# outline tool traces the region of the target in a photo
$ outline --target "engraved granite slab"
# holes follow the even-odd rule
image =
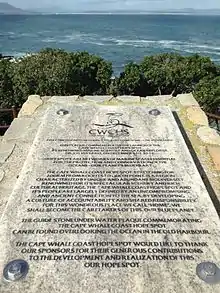
[[[80,102],[62,109],[55,105],[48,110],[40,127],[16,185],[1,220],[0,233],[0,264],[1,272],[10,261],[20,259],[28,263],[24,278],[13,282],[7,282],[2,273],[0,285],[0,293],[18,292],[27,293],[51,292],[84,293],[220,293],[219,272],[209,267],[202,280],[199,270],[204,262],[212,262],[220,267],[220,225],[218,216],[204,184],[194,163],[171,111],[166,106],[155,109],[136,106],[98,106]],[[13,266],[8,276],[16,277]]]

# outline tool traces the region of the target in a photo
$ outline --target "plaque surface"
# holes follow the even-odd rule
[[[101,293],[220,293],[219,275],[220,255],[220,226],[218,216],[173,116],[169,108],[161,107],[157,109],[134,106],[98,106],[79,103],[71,107],[53,106],[48,110],[41,125],[1,220],[0,233],[0,267],[2,273],[0,287],[0,293],[18,292],[29,293],[50,292]],[[22,259],[27,265],[21,269]]]

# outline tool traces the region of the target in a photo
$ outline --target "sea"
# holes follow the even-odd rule
[[[95,14],[59,14],[55,15],[0,15],[0,53],[17,57],[21,57],[29,53],[35,53],[45,47],[60,48],[70,51],[87,51],[91,53],[99,55],[107,60],[112,62],[115,75],[118,75],[123,69],[124,65],[131,61],[136,62],[140,62],[144,56],[149,55],[167,52],[175,52],[184,55],[190,55],[196,53],[210,57],[215,63],[220,63],[220,16],[160,14],[137,15]]]

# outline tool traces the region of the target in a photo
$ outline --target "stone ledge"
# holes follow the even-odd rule
[[[5,162],[9,157],[12,153],[15,147],[15,143],[13,142],[8,142],[2,141],[0,144],[0,164],[6,163]]]
[[[132,103],[137,103],[142,102],[140,101],[147,99],[144,97],[137,96],[133,96],[121,95],[123,96],[118,96],[115,98],[119,101],[121,101],[127,103],[127,104]]]
[[[172,95],[161,95],[156,96],[146,96],[146,97],[145,99],[149,101],[156,102],[160,102],[158,101],[162,102],[167,101],[173,99]]]
[[[42,99],[43,103],[46,103],[50,98],[51,100],[51,96],[41,96],[41,101]]]
[[[197,130],[197,134],[200,139],[205,143],[207,144],[211,144],[220,145],[220,137],[215,129],[213,129],[207,126],[202,126]]]
[[[220,171],[220,146],[208,146],[207,148],[210,155],[216,168],[216,170]]]
[[[199,107],[199,105],[195,98],[194,97],[192,93],[188,93],[190,94],[181,94],[177,95],[176,99],[180,102],[182,106],[195,106]]]
[[[188,119],[193,123],[199,125],[207,126],[209,125],[207,116],[205,114],[200,107],[190,106],[192,107],[187,108],[186,112],[187,114]]]
[[[92,96],[93,95],[87,95],[80,97],[82,96],[73,95],[75,96],[54,96],[48,99],[47,101],[50,103],[61,103],[63,104],[65,98],[66,105],[67,104],[71,104],[74,102],[80,101],[100,103],[112,101],[123,102],[129,103],[130,102],[132,103],[137,102],[141,102],[141,100],[145,100],[146,99],[145,97],[135,96],[126,96],[126,95],[114,97],[110,95],[99,95],[101,96],[96,95]]]
[[[29,116],[33,114],[36,110],[37,108],[43,104],[43,102],[40,96],[38,95],[30,95],[27,100],[23,105],[20,111],[19,112],[18,117]]]
[[[17,181],[17,179],[21,171],[30,149],[32,144],[30,141],[29,143],[18,141],[17,143],[12,146],[14,146],[13,150],[11,152],[5,160],[1,160],[2,165],[0,169],[4,172],[4,176],[0,182],[0,215],[1,215],[12,191],[13,191],[15,185]],[[0,159],[2,159],[2,155],[0,152]],[[1,150],[1,146],[0,144],[0,148]],[[7,145],[9,144],[8,142]]]
[[[59,103],[63,104],[64,101],[66,101],[64,102],[68,104],[76,101],[78,101],[76,100],[80,97],[78,95],[74,95],[72,96],[53,96],[50,98],[49,98],[47,102],[50,103]]]
[[[32,124],[34,120],[34,119],[30,117],[31,118],[25,117],[15,118],[12,123],[8,130],[6,132],[3,138],[3,140],[14,140],[23,139],[27,140],[30,139],[30,135],[32,131],[31,123]]]
[[[102,103],[110,100],[113,97],[110,95],[104,95],[100,96],[96,95],[93,96],[87,95],[81,98],[84,98],[81,100],[86,101],[100,103]]]

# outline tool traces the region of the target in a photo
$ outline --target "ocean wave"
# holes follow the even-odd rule
[[[41,42],[46,43],[52,43],[57,42],[57,38],[47,37],[49,38],[43,39],[42,38]]]
[[[37,33],[21,33],[16,36],[21,37],[29,37],[33,38],[34,37],[38,37]]]
[[[16,58],[20,58],[25,56],[29,53],[27,52],[15,52],[8,54],[11,55],[15,57]]]
[[[107,42],[111,42],[113,44],[120,46],[134,46],[139,47],[137,46],[144,47],[148,47],[159,46],[164,48],[168,48],[180,50],[188,48],[192,48],[207,49],[213,51],[220,51],[220,48],[217,44],[216,46],[205,44],[200,44],[192,42],[181,41],[173,40],[149,40],[143,39],[139,40],[131,39],[121,39],[113,38],[109,37],[109,38],[104,37],[106,38],[101,38],[101,41]]]
[[[98,36],[93,34],[88,34],[77,32],[75,32],[71,34],[54,37],[50,37],[50,36],[46,38],[41,40],[42,42],[49,43],[55,42],[57,43],[65,44],[84,43],[93,43],[99,45],[105,45],[105,43],[101,42]]]
[[[0,33],[0,35],[5,36],[11,35],[9,36],[14,35],[15,35],[15,32],[10,31],[8,32],[4,32]]]
[[[211,55],[219,55],[220,57],[220,52],[216,51],[212,52],[214,51],[208,51],[204,50],[206,51],[201,51],[201,53],[203,53]]]
[[[83,43],[89,44],[93,44],[99,46],[131,46],[139,48],[160,48],[171,49],[181,51],[185,51],[192,50],[204,52],[205,51],[213,51],[212,53],[220,52],[220,47],[218,44],[214,45],[192,42],[173,40],[162,40],[140,39],[128,39],[109,37],[101,37],[100,35],[76,31],[71,34],[64,35],[60,35],[56,37],[50,36],[41,40],[41,42],[48,43],[72,44],[76,43],[77,44]]]
[[[10,37],[14,39],[26,37],[24,38],[34,38],[38,37],[37,33],[27,33],[11,32],[0,32],[0,37]]]
[[[97,35],[78,32],[74,32],[74,33],[62,36],[54,37],[48,37],[40,41],[46,43],[72,44],[78,44],[76,45],[85,44],[89,44],[97,46],[131,46],[137,48],[148,48],[153,50],[156,49],[168,49],[173,50],[179,52],[183,52],[193,54],[198,53],[212,55],[220,55],[220,48],[218,44],[214,45],[175,40],[165,40],[135,39],[124,39],[109,37],[101,37]]]
[[[126,39],[119,39],[108,37],[110,38],[108,38],[104,37],[106,38],[101,38],[101,41],[109,42],[113,42],[111,43],[121,46],[126,45],[130,46],[137,45],[143,45],[147,47],[150,46],[157,44],[167,45],[177,43],[177,41],[173,40],[147,40],[143,39],[139,40],[130,39],[132,40]]]
[[[89,44],[93,44],[99,46],[106,46],[106,44],[102,42],[90,41],[88,41]]]
[[[220,52],[220,47],[216,46],[218,47],[214,46],[208,45],[197,45],[196,43],[195,47],[204,49],[215,50],[219,50]]]
[[[85,37],[89,37],[89,35],[84,34],[76,32],[77,33],[69,34],[71,35],[66,35],[58,39],[58,42],[61,43],[71,43],[71,42],[76,40],[79,41],[83,40]]]

